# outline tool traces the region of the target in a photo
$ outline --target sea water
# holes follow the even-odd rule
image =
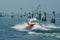
[[[17,29],[11,28],[17,25],[23,24],[23,22],[27,22],[27,15],[22,17],[22,19],[19,15],[15,15],[12,19],[11,16],[0,17],[0,40],[60,40],[60,32],[56,33],[41,33],[43,32],[37,33],[29,34],[25,31],[20,31],[20,29]],[[60,27],[60,17],[59,19],[60,15],[60,14],[56,14],[56,21],[54,25],[54,26],[52,26],[53,24],[50,23],[50,19],[51,20],[49,15],[51,14],[47,15],[47,21],[45,23],[40,20],[40,21],[42,24],[46,24],[46,26],[50,27],[48,26],[52,27],[50,26],[54,27],[55,26],[57,27]],[[24,24],[23,26],[19,26],[21,27],[25,26]],[[60,31],[60,29],[56,29],[59,31]]]

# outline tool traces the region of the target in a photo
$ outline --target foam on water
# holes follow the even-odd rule
[[[31,35],[47,36],[47,37],[56,37],[56,38],[60,38],[60,33],[41,33],[40,31],[39,33],[35,32],[34,31],[32,32],[31,30],[30,32],[27,33]],[[51,30],[51,29],[60,29],[60,27],[50,24],[49,25],[43,25],[43,27],[45,27],[45,28],[43,28],[43,30],[49,30],[50,29]],[[45,29],[45,28],[47,28]],[[48,29],[47,29],[48,28]]]
[[[33,25],[35,26],[31,29],[36,29],[47,30],[51,30],[49,29],[48,29],[40,25],[36,24],[37,25]]]
[[[20,24],[18,24],[14,26],[10,27],[19,31],[29,31],[27,30],[26,29],[27,25],[28,26],[26,22]],[[36,25],[31,29],[39,29],[46,30],[50,30],[43,27],[39,26],[41,25]]]
[[[35,25],[34,25],[32,29],[36,29],[47,30],[56,29],[60,29],[60,27],[54,26],[56,25],[53,25],[49,24],[51,25],[46,25],[42,24],[42,26],[37,24]],[[21,31],[27,31],[26,28],[28,26],[26,22],[24,22],[22,23],[14,26],[11,28]]]
[[[44,27],[51,28],[60,28],[60,26],[57,26],[53,24],[47,24],[49,25],[44,25]]]
[[[13,26],[12,28],[17,30],[20,31],[27,31],[29,35],[30,34],[38,35],[42,36],[53,37],[60,38],[60,33],[44,33],[38,32],[40,33],[34,32],[28,32],[28,30],[24,29],[28,26],[26,22],[24,22],[24,23]],[[40,25],[36,25],[31,29],[37,29],[48,30],[55,29],[53,28],[58,29],[59,28],[60,30],[60,27],[58,27],[54,25],[43,25],[43,27],[39,26]]]
[[[33,35],[44,36],[49,37],[60,38],[60,33],[40,33],[32,32],[28,32],[28,34]]]
[[[27,27],[27,23],[24,22],[24,23],[16,25],[12,27],[10,27],[19,31],[27,31],[25,28]]]

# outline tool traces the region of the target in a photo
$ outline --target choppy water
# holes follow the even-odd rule
[[[15,16],[12,18],[9,16],[5,16],[7,17],[0,17],[0,40],[60,40],[60,32],[57,33],[39,33],[29,34],[26,32],[17,30],[10,28],[16,25],[21,24],[23,22],[27,21],[27,17],[25,16],[22,18],[18,17],[20,16]],[[59,19],[60,15],[58,13],[56,16],[56,21],[55,25],[56,27],[60,27],[60,17]],[[51,16],[47,15],[47,22],[44,24],[50,24],[50,17]],[[60,31],[60,29],[56,29],[59,30]]]

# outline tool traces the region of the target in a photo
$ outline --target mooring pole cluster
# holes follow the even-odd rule
[[[51,15],[51,23],[55,23],[55,11],[53,11]]]
[[[42,14],[42,21],[46,22],[46,12],[45,12],[43,13]]]

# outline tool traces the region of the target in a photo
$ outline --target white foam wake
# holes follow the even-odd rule
[[[32,32],[28,32],[28,34],[33,34],[42,36],[53,37],[60,38],[60,33],[40,33]],[[40,25],[36,25],[31,29],[39,29],[46,30],[50,30],[52,28],[60,28],[60,27],[56,27],[55,25],[43,25],[43,27],[39,26]],[[28,25],[27,24],[25,21],[24,23],[16,25],[12,27],[10,27],[19,31],[29,31],[25,29]]]
[[[42,36],[53,37],[60,38],[60,33],[43,33],[39,32],[39,33],[32,31],[34,32],[31,31],[29,32],[28,33],[28,34],[33,35],[38,35]],[[59,27],[54,25],[42,25],[44,26],[39,28],[39,26],[37,25],[34,26],[38,26],[38,29],[47,30],[56,29],[60,29],[60,25]],[[33,29],[37,29],[35,28],[37,27],[33,28]]]
[[[60,29],[60,25],[59,27],[55,25],[51,24],[47,25],[42,26],[49,29]]]
[[[38,24],[37,24],[33,26],[32,29],[36,29],[47,30],[56,29],[60,29],[60,27],[56,27],[55,25],[43,25],[42,23],[42,26]],[[20,24],[19,24],[12,27],[14,29],[21,31],[26,31],[26,27],[29,25],[25,22]]]
[[[10,27],[19,31],[26,31],[25,27],[26,28],[28,26],[27,23],[24,22],[24,23],[16,25],[12,27]]]
[[[50,29],[49,29],[44,26],[44,27],[38,24],[37,24],[35,25],[34,25],[32,29],[36,29],[47,30],[52,30]]]
[[[33,35],[42,36],[46,37],[44,36],[49,37],[60,38],[60,33],[40,33],[32,32],[28,32],[28,34]]]

